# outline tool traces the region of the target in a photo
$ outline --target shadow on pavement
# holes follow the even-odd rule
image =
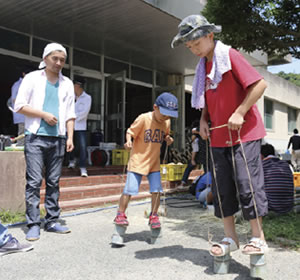
[[[179,206],[175,208],[167,204],[166,207],[167,217],[162,219],[162,226],[164,223],[173,231],[180,231],[184,232],[190,236],[201,238],[207,240],[219,241],[223,239],[224,235],[223,223],[221,219],[214,217],[214,210],[212,205],[208,209],[204,209],[195,204],[187,199],[186,201],[187,205],[191,205],[191,207],[183,207],[186,205],[182,204],[185,199],[179,199],[181,200],[173,199],[172,203]],[[250,227],[248,222],[236,224],[236,228],[240,241],[246,243],[249,237],[248,235]],[[180,206],[184,206],[181,208],[180,210]]]
[[[144,231],[132,233],[126,233],[124,237],[124,241],[125,245],[130,242],[136,241],[140,241],[145,242],[149,244],[150,244],[150,230],[148,231]]]
[[[155,248],[147,250],[135,251],[135,258],[142,260],[161,258],[166,258],[174,259],[180,262],[184,262],[188,261],[192,263],[197,266],[207,267],[204,272],[209,275],[214,275],[213,270],[213,258],[207,250],[198,249],[190,248],[185,248],[180,245],[175,245],[173,246],[168,246],[159,248]],[[230,265],[230,270],[228,274],[238,274],[240,275],[234,279],[246,279],[249,274],[249,268],[238,262],[232,258]],[[199,280],[201,277],[199,274]]]

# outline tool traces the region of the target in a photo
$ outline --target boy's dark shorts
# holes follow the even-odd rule
[[[212,168],[215,166],[216,176],[224,217],[233,216],[239,209],[239,205],[235,183],[232,159],[232,147],[220,147],[222,148],[211,147],[213,161]],[[266,195],[264,189],[264,177],[262,163],[260,156],[261,141],[259,140],[242,143],[253,188],[254,196],[256,202],[257,212],[259,217],[267,215],[268,207]],[[236,181],[243,214],[245,219],[247,220],[256,218],[256,212],[254,206],[247,168],[244,159],[241,145],[240,144],[233,146],[236,170]],[[215,213],[216,217],[222,217],[219,204],[215,179],[213,169],[212,172],[213,177],[212,184],[213,195],[214,199]]]

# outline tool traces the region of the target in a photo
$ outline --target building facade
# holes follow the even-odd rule
[[[300,109],[300,87],[293,84],[267,71],[267,66],[274,64],[282,64],[291,62],[291,57],[289,56],[283,58],[276,56],[268,57],[268,55],[260,51],[255,51],[249,54],[240,50],[249,63],[258,70],[267,82],[268,86],[263,97],[258,102],[258,108],[263,118],[267,134],[264,141],[273,145],[279,154],[285,152],[290,137],[293,133],[294,128],[298,128],[300,131],[300,117],[299,113]],[[207,0],[191,0],[188,5],[183,6],[180,0],[149,0],[152,4],[180,18],[183,18],[191,14],[196,14],[203,9],[207,2]],[[185,75],[185,93],[191,93],[192,87],[193,75]],[[188,119],[186,115],[186,120]]]
[[[64,45],[68,52],[68,59],[63,73],[72,79],[76,76],[84,77],[86,81],[85,90],[93,99],[92,107],[88,118],[88,129],[91,136],[89,141],[91,145],[93,134],[102,132],[104,141],[117,143],[123,146],[126,130],[130,124],[140,113],[152,110],[153,103],[157,95],[164,91],[170,91],[179,98],[179,120],[172,120],[173,135],[175,139],[174,147],[181,149],[185,146],[185,127],[199,116],[199,112],[190,108],[190,91],[195,67],[197,63],[193,55],[182,46],[171,50],[170,43],[177,30],[177,26],[182,18],[193,13],[199,13],[207,1],[153,0],[79,0],[68,1],[52,0],[15,0],[1,1],[0,18],[0,89],[2,94],[0,126],[0,134],[16,135],[16,129],[12,122],[12,113],[7,109],[6,101],[9,97],[12,84],[18,79],[22,68],[29,65],[37,68],[45,45],[50,42],[57,42]],[[300,106],[298,99],[299,89],[266,71],[268,59],[265,54],[256,52],[245,56],[265,77],[269,85],[264,98],[258,102],[260,111],[265,118],[265,123],[268,133],[266,140],[281,148],[288,139],[292,128],[298,125],[298,113]]]

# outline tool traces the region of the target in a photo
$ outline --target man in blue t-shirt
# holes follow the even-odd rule
[[[66,227],[60,225],[57,221],[60,214],[60,208],[58,203],[59,197],[59,182],[65,151],[69,152],[73,150],[73,135],[75,115],[74,100],[74,89],[72,81],[68,78],[62,75],[61,71],[65,63],[67,54],[65,49],[62,45],[55,43],[50,43],[45,48],[43,54],[43,60],[40,64],[38,71],[34,71],[26,75],[21,84],[15,104],[14,110],[25,115],[25,151],[26,169],[26,211],[27,225],[29,229],[26,235],[26,239],[30,241],[38,240],[40,236],[40,189],[42,182],[45,167],[46,192],[44,205],[46,210],[45,223],[45,230],[49,232],[62,233],[68,233],[71,231]]]

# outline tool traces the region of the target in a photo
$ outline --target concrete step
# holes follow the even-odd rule
[[[91,185],[75,186],[65,187],[60,189],[60,201],[64,201],[77,199],[81,199],[95,197],[104,197],[114,195],[121,195],[122,192],[125,185],[124,183],[122,184],[107,184]],[[149,186],[148,181],[145,180],[141,182],[140,188],[140,192],[146,191],[149,190]],[[41,201],[44,201],[46,189],[42,189],[40,193],[41,197]]]
[[[86,178],[80,177],[62,177],[60,181],[60,207],[64,210],[68,210],[80,208],[95,207],[104,205],[110,203],[117,204],[126,182],[126,175],[120,174],[113,175],[100,175],[90,176]],[[188,191],[189,187],[178,190],[177,187],[182,182],[178,181],[163,181],[162,184],[165,193],[181,192]],[[142,180],[138,196],[134,196],[131,198],[136,200],[151,197],[149,190],[149,186],[147,178],[144,176]],[[190,183],[198,176],[201,174],[201,170],[193,170],[189,178]],[[41,202],[44,202],[45,194],[45,185],[44,182],[41,191]]]
[[[74,210],[82,208],[89,208],[96,207],[107,206],[111,204],[116,205],[119,203],[120,195],[111,195],[113,196],[97,197],[93,197],[81,199],[68,200],[64,201],[60,201],[59,204],[62,211]],[[145,198],[151,198],[151,194],[148,192],[141,192],[137,195],[131,197],[131,201],[147,199]],[[178,192],[178,191],[174,189],[171,189],[166,191],[166,195]],[[44,204],[41,204],[41,208],[44,208]]]
[[[113,195],[115,196],[97,197],[89,198],[72,200],[70,201],[60,201],[60,205],[61,209],[65,211],[67,210],[71,210],[83,208],[97,207],[102,206],[106,206],[109,204],[118,204],[120,197],[120,195]],[[151,197],[151,194],[144,192],[145,193],[140,193],[136,196],[132,196],[132,200],[138,200],[147,198]]]
[[[87,169],[89,175],[108,175],[121,174],[126,173],[126,166],[115,166],[111,165],[109,166],[100,167],[98,166],[88,166]],[[66,167],[63,167],[62,170],[62,177],[67,177],[80,176],[80,169],[77,167],[73,169],[70,169]]]
[[[101,196],[107,196],[112,195],[121,194],[125,185],[126,178],[121,178],[116,175],[111,175],[107,176],[103,175],[104,176],[93,176],[86,178],[71,177],[69,178],[62,178],[60,184],[60,200],[69,200],[83,198]],[[162,183],[164,189],[168,189],[175,188],[180,184],[180,181],[172,181],[174,182],[163,181]],[[143,177],[140,188],[140,191],[144,191],[149,190],[149,186],[147,178]],[[44,199],[46,190],[44,184],[40,193],[42,202]],[[195,176],[190,176],[190,182],[197,177]]]
[[[121,184],[121,183],[125,184],[127,176],[123,174],[118,174],[116,175],[97,175],[85,177],[76,176],[68,177],[62,177],[61,176],[59,186],[60,184],[60,188],[68,187],[83,186],[87,186],[103,184],[116,183]],[[42,188],[43,190],[45,187],[45,180],[43,180],[41,189]]]
[[[60,187],[61,189],[65,187],[73,187],[78,186],[80,187],[85,186],[89,186],[103,184],[110,184],[114,183],[119,184],[125,184],[127,178],[126,173],[122,173],[118,174],[98,175],[91,175],[87,177],[73,176],[62,176],[60,180]],[[193,170],[190,175],[189,180],[191,181],[198,176],[202,174],[200,170]],[[45,189],[45,180],[43,180],[41,189]],[[144,176],[142,180],[146,180],[148,179]]]

